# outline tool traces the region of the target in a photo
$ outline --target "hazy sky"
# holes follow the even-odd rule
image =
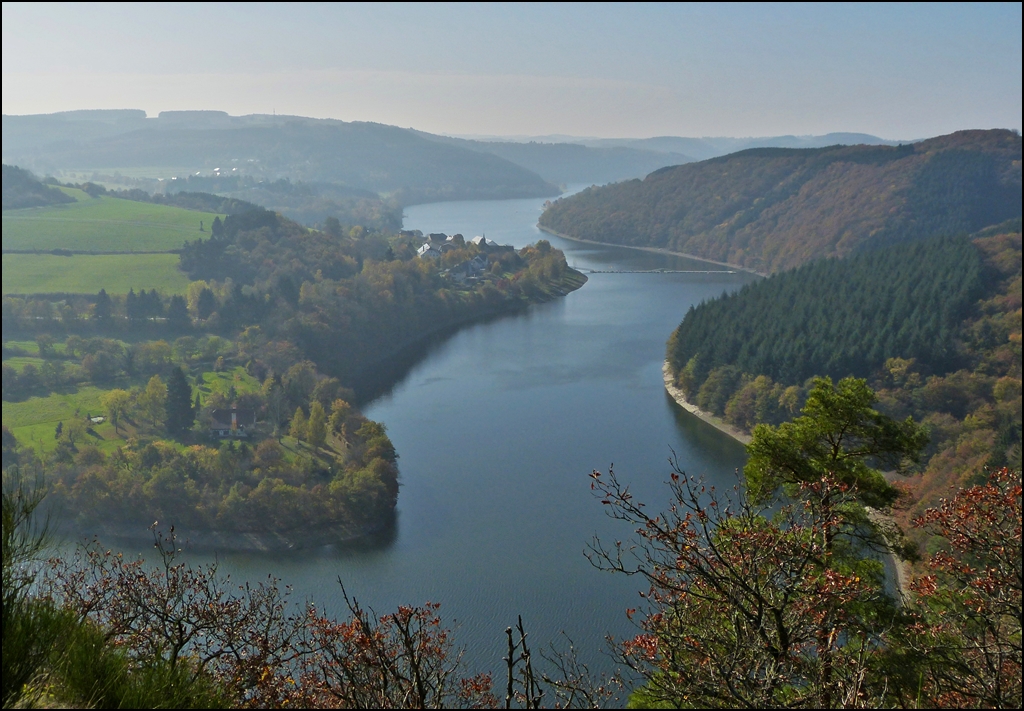
[[[235,114],[272,112],[387,123],[441,133],[513,135],[565,134],[614,137],[812,134],[856,130],[891,138],[918,138],[965,128],[1022,128],[1022,4],[953,5],[608,5],[241,5],[57,5],[3,2],[3,113],[42,113],[83,108],[143,108],[151,115],[173,109],[220,109]]]

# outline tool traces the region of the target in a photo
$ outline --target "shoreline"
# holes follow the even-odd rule
[[[662,248],[614,244],[570,236],[543,226],[538,222],[536,226],[542,232],[564,239],[577,242],[607,247],[617,247],[644,251],[664,255],[677,256],[726,267],[765,278],[769,275],[749,268],[734,264],[714,260],[687,253],[677,252]]]
[[[667,359],[663,364],[663,378],[666,391],[680,407],[744,445],[750,444],[752,437],[710,413],[705,412],[696,406],[688,402],[682,390],[675,386],[669,363]],[[910,578],[909,563],[890,551],[884,558],[892,569],[895,591],[899,593],[901,603],[910,597]],[[866,507],[871,521],[881,528],[895,525],[891,515]]]
[[[294,528],[287,531],[237,531],[168,526],[166,530],[158,528],[164,537],[174,528],[179,547],[202,552],[259,553],[278,553],[336,545],[352,544],[372,537],[387,529],[391,522],[385,521],[373,525],[361,527],[341,524],[330,524],[317,529]],[[94,539],[132,545],[152,545],[153,535],[149,527],[124,523],[107,523],[91,534]],[[58,532],[70,539],[87,540],[91,537],[74,524],[65,522],[57,527]]]
[[[683,391],[674,385],[674,380],[668,360],[665,360],[662,370],[665,388],[668,393],[678,405],[701,420],[731,437],[745,446],[751,442],[751,436],[730,425],[711,413],[707,413],[696,406],[688,402]]]

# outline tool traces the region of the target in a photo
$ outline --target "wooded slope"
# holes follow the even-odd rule
[[[125,132],[96,135],[78,135],[80,121],[42,121],[48,117],[4,117],[5,142],[11,133],[11,147],[4,146],[5,160],[11,156],[38,171],[146,169],[169,175],[234,167],[249,174],[275,179],[283,175],[296,180],[334,183],[379,193],[399,193],[404,203],[454,199],[484,199],[555,196],[559,189],[527,169],[499,157],[426,139],[406,129],[374,123],[318,120],[295,117],[265,117],[261,120],[221,116],[219,121],[203,115],[217,112],[166,112],[157,119],[118,124]],[[17,140],[35,127],[35,144]]]
[[[966,234],[1021,215],[1021,137],[1008,129],[959,132],[904,146],[838,146],[816,149],[757,148],[705,161],[661,169],[640,180],[589,189],[553,203],[540,219],[541,226],[565,235],[616,244],[665,248],[766,272],[792,268],[816,258],[847,255],[865,249],[937,235]]]
[[[911,416],[928,427],[931,434],[922,474],[909,480],[911,506],[905,522],[959,487],[971,484],[985,466],[1021,468],[1021,239],[1019,219],[978,233],[974,238],[942,238],[891,247],[841,260],[824,260],[751,284],[738,292],[692,308],[669,340],[668,359],[677,383],[692,403],[749,432],[758,423],[777,424],[798,414],[812,376],[825,374],[836,379],[850,375],[868,379],[879,398],[878,409],[899,419]]]

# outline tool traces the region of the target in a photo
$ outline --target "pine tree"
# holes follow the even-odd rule
[[[181,368],[177,367],[171,370],[167,383],[166,418],[165,422],[167,430],[172,436],[179,436],[192,427],[194,421],[195,413],[192,407],[192,394],[191,389]]]
[[[94,314],[97,319],[103,321],[109,320],[112,314],[112,305],[111,300],[105,289],[101,289],[97,295]]]
[[[179,325],[184,325],[189,323],[189,315],[185,299],[179,295],[174,295],[170,301],[167,314],[168,320],[172,323]]]
[[[130,288],[125,300],[125,306],[127,318],[134,321],[140,317],[139,310],[138,298],[133,288]]]

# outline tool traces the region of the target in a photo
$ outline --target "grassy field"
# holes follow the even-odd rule
[[[57,443],[54,434],[58,422],[66,422],[76,417],[84,417],[89,414],[103,415],[100,398],[106,391],[92,386],[85,386],[72,393],[52,393],[44,397],[33,397],[20,402],[3,401],[2,422],[22,444],[33,447],[42,452],[53,451]],[[98,445],[101,449],[111,451],[123,442],[115,434],[112,426],[105,422],[93,428],[93,433],[87,434],[82,443]]]
[[[261,384],[255,378],[248,374],[242,366],[237,366],[231,370],[221,372],[207,371],[203,373],[203,384],[198,388],[202,394],[222,393],[226,394],[233,385],[237,394],[241,394],[260,391]]]
[[[4,211],[2,217],[3,250],[46,250],[61,249],[100,252],[163,251],[177,249],[186,241],[209,236],[210,226],[216,215],[169,206],[125,200],[106,196],[92,198],[80,190],[63,188],[64,192],[77,198],[79,202],[62,205]],[[204,223],[205,232],[199,232],[200,220]]]
[[[20,373],[24,368],[25,366],[30,364],[39,369],[46,361],[42,358],[27,356],[26,357],[18,356],[3,360],[3,364],[11,366],[16,371]]]
[[[102,255],[77,255],[69,257],[52,255],[18,254],[2,254],[2,294],[57,293],[82,293],[94,294],[103,288],[110,294],[125,294],[131,289],[156,289],[165,294],[183,294],[189,282],[187,275],[178,269],[179,257],[175,254]]]
[[[5,340],[2,345],[6,348],[19,348],[24,351],[29,355],[38,355],[39,351],[38,345],[36,341],[24,340],[25,341],[9,340]],[[59,345],[63,351],[63,344],[58,344],[54,344],[55,347]]]
[[[92,415],[106,415],[99,401],[107,390],[91,386],[84,386],[71,393],[54,393],[41,397],[32,397],[20,402],[3,401],[2,422],[22,444],[33,447],[42,454],[52,451],[58,445],[54,435],[57,424]],[[198,389],[205,394],[216,392],[227,392],[233,384],[238,394],[257,391],[261,385],[240,366],[229,371],[219,372],[208,371],[203,374],[203,385]],[[93,444],[108,454],[125,443],[125,438],[137,433],[129,421],[122,424],[119,434],[109,422],[104,422],[92,427],[79,444]],[[12,364],[38,359],[17,356],[3,361]],[[123,383],[119,387],[129,387]]]

